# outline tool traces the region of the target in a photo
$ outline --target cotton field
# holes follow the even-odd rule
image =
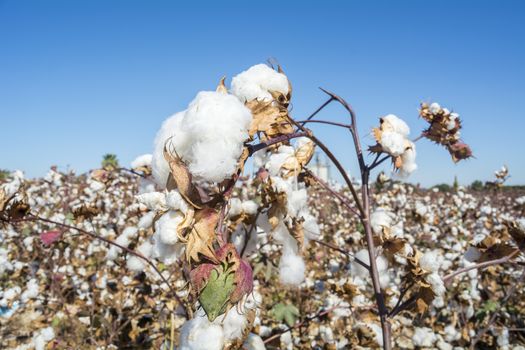
[[[458,113],[435,102],[421,102],[418,115],[426,124],[425,130],[411,130],[401,117],[391,114],[380,116],[367,138],[358,135],[359,117],[343,98],[325,89],[327,99],[318,110],[302,120],[292,116],[293,86],[282,68],[259,63],[234,76],[228,86],[223,78],[214,91],[201,91],[180,111],[167,118],[159,128],[150,153],[138,156],[130,165],[120,165],[116,156],[107,154],[100,167],[81,175],[52,167],[44,178],[26,178],[21,170],[5,173],[0,182],[0,349],[117,349],[210,350],[233,349],[525,349],[525,190],[504,188],[510,170],[504,167],[496,172],[495,179],[480,190],[458,186],[445,190],[411,185],[410,177],[418,168],[416,147],[423,142],[434,142],[450,155],[450,162],[468,161],[475,153],[461,136],[463,124]],[[354,147],[348,154],[360,167],[352,178],[315,131],[316,122],[345,130]],[[325,154],[339,174],[339,181],[328,181],[315,174],[311,161],[316,152]],[[347,124],[322,119],[320,111],[331,103],[348,115]],[[248,160],[256,171],[246,170]]]

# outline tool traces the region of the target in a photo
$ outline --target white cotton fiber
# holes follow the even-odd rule
[[[383,149],[388,153],[394,156],[398,156],[402,154],[405,150],[405,143],[406,137],[401,134],[391,131],[384,131],[381,135],[380,143]]]
[[[170,173],[170,169],[168,164],[164,157],[164,149],[166,144],[168,150],[186,142],[186,135],[181,130],[181,126],[185,111],[181,111],[171,116],[165,120],[157,134],[154,141],[154,149],[152,159],[152,174],[158,186],[162,189],[166,187],[168,177]]]
[[[381,234],[384,228],[390,228],[392,224],[392,218],[393,214],[389,211],[388,211],[383,208],[377,208],[370,216],[370,222],[372,229],[375,234]]]
[[[224,336],[222,326],[210,323],[208,319],[205,315],[196,315],[193,319],[186,321],[183,325],[180,332],[179,346],[178,350],[220,350],[223,348]]]
[[[269,91],[274,91],[279,92],[284,95],[287,95],[289,91],[289,83],[287,77],[283,74],[278,72],[264,64],[259,64],[251,67],[247,70],[240,73],[232,79],[231,88],[231,93],[239,98],[242,102],[249,101],[256,99],[260,100],[269,101],[273,100],[273,98]]]
[[[250,350],[266,350],[265,344],[264,343],[260,336],[252,333],[250,333],[245,341],[243,345],[243,349]]]
[[[304,261],[301,256],[290,253],[286,251],[283,251],[283,254],[280,260],[279,267],[279,275],[281,283],[292,286],[298,286],[304,281],[305,277],[305,265]]]
[[[255,215],[257,212],[258,208],[258,204],[252,200],[247,200],[243,202],[242,203],[242,210],[247,214],[251,215]]]
[[[156,211],[160,211],[166,208],[167,204],[166,203],[166,195],[161,192],[148,192],[150,193],[145,193],[135,196],[138,202],[144,205],[150,210]]]
[[[224,314],[218,317],[213,323],[217,325],[222,325],[224,337],[225,340],[228,341],[237,339],[242,338],[247,324],[247,319],[245,314],[240,312],[237,307],[232,307],[227,314]]]
[[[422,255],[419,260],[419,266],[424,270],[428,272],[437,272],[439,269],[441,260],[439,255],[437,251],[429,251]]]
[[[52,327],[49,327],[42,329],[34,336],[33,337],[33,342],[35,350],[44,350],[49,342],[55,338],[55,334],[53,329]]]
[[[410,134],[410,130],[407,124],[401,119],[395,115],[391,114],[390,114],[381,118],[383,122],[382,126],[384,130],[390,130],[403,136],[406,137]]]
[[[127,262],[127,266],[130,270],[138,272],[143,271],[146,265],[145,260],[133,255],[128,255]],[[153,246],[149,241],[145,241],[137,248],[137,252],[144,256],[144,257],[149,258],[152,254],[153,250]]]
[[[155,232],[159,237],[162,243],[171,245],[178,242],[177,229],[180,223],[183,221],[184,217],[179,211],[170,210],[164,214],[159,218],[155,224]]]
[[[132,169],[135,169],[140,167],[151,166],[152,160],[152,154],[143,154],[134,159],[131,164]]]
[[[26,290],[22,293],[21,297],[21,301],[25,303],[26,302],[31,299],[32,299],[36,298],[39,294],[39,287],[37,279],[32,278],[26,285]]]
[[[399,176],[405,178],[409,176],[413,172],[417,169],[416,158],[416,148],[413,142],[408,141],[408,145],[404,152],[401,154],[402,164],[401,168],[399,170]]]
[[[443,296],[446,290],[444,283],[437,271],[425,276],[425,281],[431,285],[432,290],[436,296]]]
[[[436,342],[437,338],[435,334],[431,328],[423,327],[416,327],[413,335],[412,340],[414,344],[415,345],[419,347],[432,347],[435,342]]]
[[[171,190],[173,191],[169,191],[166,195],[166,205],[172,209],[175,210],[179,210],[183,213],[185,214],[188,210],[188,206],[187,202],[183,199],[178,190]]]

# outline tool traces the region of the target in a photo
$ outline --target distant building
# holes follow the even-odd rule
[[[326,158],[322,156],[318,151],[314,156],[314,160],[308,165],[308,169],[312,171],[313,175],[314,174],[322,180],[326,182],[330,182],[331,180],[330,170],[330,166]]]

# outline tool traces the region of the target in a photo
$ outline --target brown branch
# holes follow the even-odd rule
[[[315,239],[310,240],[313,241],[319,244],[331,249],[339,252],[354,260],[363,267],[368,270],[370,270],[370,266],[358,258],[354,255],[337,246],[330,243]]]

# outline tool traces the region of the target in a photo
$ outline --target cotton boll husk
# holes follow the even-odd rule
[[[401,119],[395,115],[391,114],[390,114],[380,118],[383,120],[382,127],[383,130],[390,130],[403,136],[406,137],[410,134],[410,130],[407,124]]]
[[[424,270],[428,272],[436,272],[439,270],[441,263],[441,259],[438,252],[436,251],[429,251],[422,255],[419,260],[419,266]]]
[[[159,218],[155,224],[155,231],[158,235],[162,243],[172,245],[178,242],[177,229],[180,223],[183,221],[184,217],[179,211],[170,210],[164,214]]]
[[[305,265],[304,261],[301,256],[291,253],[283,252],[279,265],[279,275],[281,283],[292,286],[298,286],[304,281],[305,277]]]
[[[144,154],[135,158],[131,163],[131,167],[134,169],[141,167],[147,166],[151,166],[153,156],[151,155],[153,154]]]
[[[243,102],[249,101],[257,99],[258,100],[270,101],[274,99],[268,91],[276,91],[282,93],[283,95],[287,95],[289,91],[289,85],[287,77],[283,74],[278,72],[264,64],[259,64],[253,66],[232,78],[231,88],[231,92]]]
[[[237,339],[242,338],[245,329],[247,324],[247,319],[245,314],[240,312],[236,307],[232,307],[227,313],[220,316],[213,322],[213,324],[222,325],[224,337],[225,341],[229,341]]]
[[[260,336],[252,333],[250,333],[245,341],[243,345],[243,349],[248,350],[266,350],[265,344]]]
[[[237,163],[243,149],[243,143],[248,137],[248,131],[252,118],[250,110],[246,107],[234,96],[217,92],[204,91],[198,93],[196,97],[190,104],[185,114],[181,126],[183,131],[187,136],[190,142],[174,148],[188,165],[189,171],[195,176],[196,180],[219,182],[231,176],[236,169]]]
[[[205,315],[201,316],[197,315],[193,319],[186,321],[181,328],[179,342],[179,350],[221,350],[224,342],[224,335],[222,326],[210,323],[208,319]]]
[[[166,186],[168,177],[170,173],[170,169],[168,164],[164,157],[164,149],[167,141],[169,140],[167,145],[169,151],[172,147],[177,149],[179,145],[184,144],[187,139],[186,135],[181,131],[181,125],[185,112],[184,110],[171,116],[164,121],[154,140],[154,148],[151,165],[152,167],[152,174],[158,186],[163,190]]]

